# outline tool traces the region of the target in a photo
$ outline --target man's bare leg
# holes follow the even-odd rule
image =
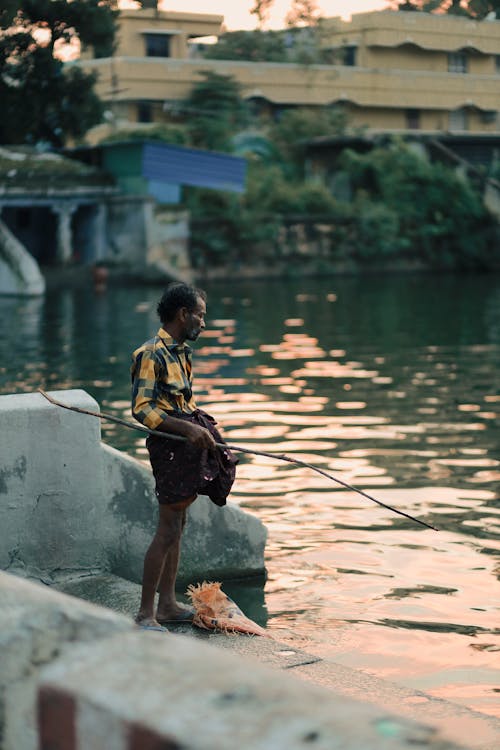
[[[186,501],[173,505],[160,504],[159,510],[158,526],[154,537],[146,553],[144,563],[141,602],[139,611],[136,617],[136,622],[142,625],[155,626],[159,625],[155,616],[155,596],[161,580],[164,581],[165,591],[174,591],[173,599],[175,603],[175,580],[178,564],[180,541],[185,520],[185,510],[196,498],[196,496]],[[167,600],[171,602],[172,598],[167,596]],[[168,619],[168,612],[164,619]],[[162,616],[165,610],[161,610]]]
[[[185,525],[186,517],[186,512],[184,509],[181,524],[181,534],[175,543],[170,546],[166,556],[163,570],[160,579],[158,588],[159,594],[159,598],[156,616],[156,620],[160,623],[188,616],[190,611],[189,609],[179,604],[176,599],[175,586],[179,562],[181,537]]]

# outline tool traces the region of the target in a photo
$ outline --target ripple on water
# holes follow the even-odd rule
[[[496,592],[500,575],[500,477],[498,447],[500,443],[498,371],[500,366],[500,285],[495,277],[425,278],[334,279],[306,280],[209,287],[209,328],[195,345],[196,402],[215,416],[228,439],[250,449],[282,453],[317,466],[369,492],[382,501],[439,527],[439,533],[425,529],[314,473],[273,458],[242,455],[232,500],[265,521],[269,532],[266,587],[247,599],[274,634],[300,648],[489,713],[500,714],[495,670],[500,667],[499,615]],[[43,301],[0,299],[0,370],[3,392],[22,392],[41,387],[82,387],[89,391],[107,412],[130,420],[128,367],[131,349],[154,332],[157,289],[111,289],[97,302],[88,290],[53,292]],[[103,422],[103,438],[147,463],[143,436]]]

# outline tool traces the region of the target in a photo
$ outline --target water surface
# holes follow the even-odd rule
[[[195,357],[196,391],[199,405],[214,414],[230,443],[257,450],[282,452],[319,467],[383,501],[440,528],[438,533],[386,510],[306,468],[259,456],[242,456],[232,500],[260,518],[270,530],[267,554],[268,579],[264,591],[228,586],[250,615],[267,625],[275,637],[317,654],[488,713],[500,715],[500,619],[499,615],[500,489],[500,278],[496,276],[457,277],[451,276],[337,278],[208,285],[208,329],[197,343]],[[83,387],[99,401],[103,410],[129,419],[129,367],[131,350],[156,331],[157,288],[119,288],[97,296],[90,288],[53,292],[44,300],[0,299],[0,373],[2,393],[48,388]],[[105,422],[104,440],[146,462],[143,435]]]

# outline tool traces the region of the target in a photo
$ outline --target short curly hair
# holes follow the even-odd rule
[[[166,323],[173,320],[178,310],[184,307],[191,312],[196,308],[200,299],[206,301],[207,296],[205,291],[181,282],[174,282],[169,284],[162,296],[157,306],[157,312],[161,322]]]

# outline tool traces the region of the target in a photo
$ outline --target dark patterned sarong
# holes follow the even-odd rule
[[[146,441],[156,485],[156,494],[160,504],[178,503],[198,494],[206,494],[216,505],[223,506],[230,491],[235,478],[235,467],[238,461],[229,449],[216,448],[215,452],[197,448],[187,441],[178,441],[153,435],[149,435]],[[204,411],[198,409],[190,414],[176,414],[175,418],[186,420],[206,428],[218,443],[223,443],[224,441],[217,429],[215,420]]]

